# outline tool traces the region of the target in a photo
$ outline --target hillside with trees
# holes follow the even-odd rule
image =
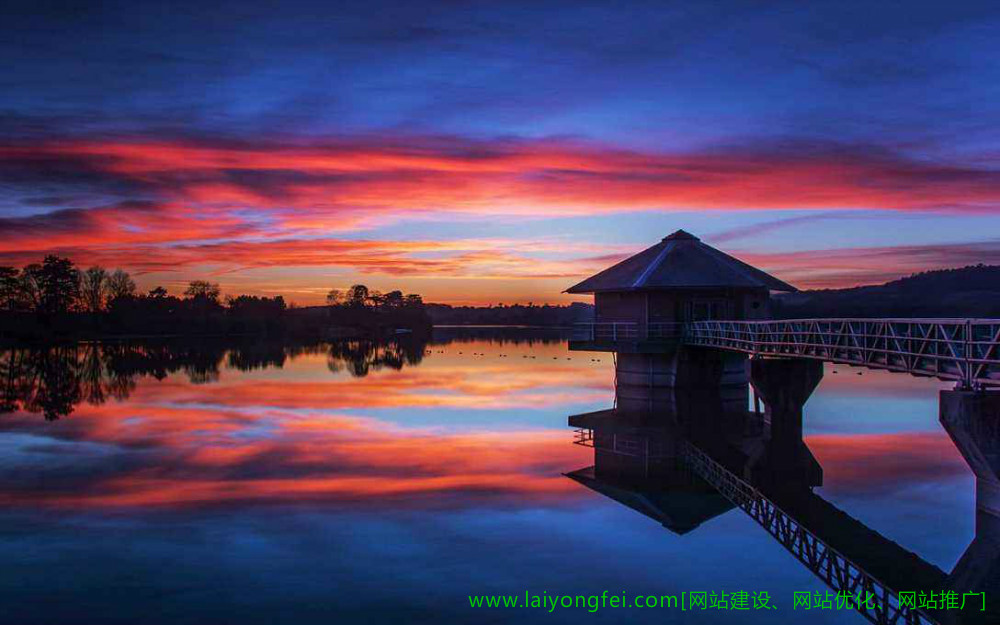
[[[814,290],[780,295],[774,299],[772,309],[774,317],[787,319],[798,318],[844,317],[887,318],[895,317],[908,318],[922,317],[938,318],[957,317],[1000,318],[1000,266],[979,265],[923,272],[880,285],[831,290]]]

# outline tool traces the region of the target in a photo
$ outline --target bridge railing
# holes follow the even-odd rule
[[[653,322],[646,324],[630,321],[609,321],[604,322],[578,323],[574,325],[573,339],[583,341],[606,342],[649,340],[678,340],[684,335],[684,323]]]
[[[625,341],[668,341],[740,351],[753,355],[799,357],[901,372],[956,381],[968,388],[1000,385],[1000,320],[958,319],[838,319],[819,319],[748,321],[709,320],[684,323],[613,321],[577,324],[573,340],[610,343]]]
[[[628,340],[637,340],[639,336],[639,326],[636,322],[617,321],[613,322],[581,323],[574,324],[573,340],[604,342],[608,341],[613,342]]]
[[[683,343],[741,351],[755,355],[792,356],[897,371],[955,381],[969,388],[1000,384],[1000,320],[912,319],[807,319],[801,320],[743,321],[699,321],[685,324]]]

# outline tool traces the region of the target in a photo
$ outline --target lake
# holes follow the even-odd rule
[[[1,621],[20,624],[95,623],[419,623],[750,622],[865,623],[854,611],[816,610],[796,617],[792,593],[830,590],[739,508],[722,511],[680,536],[661,523],[563,475],[594,464],[594,449],[575,444],[567,416],[612,407],[615,371],[610,354],[568,352],[564,336],[540,330],[440,329],[431,341],[386,345],[355,343],[305,346],[251,345],[92,344],[4,351],[0,356],[4,414],[0,415],[0,559]],[[975,486],[971,472],[938,422],[938,391],[952,385],[900,375],[827,365],[824,379],[805,407],[804,438],[823,471],[822,499],[948,573],[975,536]],[[766,590],[777,610],[722,614],[666,608],[543,609],[470,607],[469,595],[668,595]]]

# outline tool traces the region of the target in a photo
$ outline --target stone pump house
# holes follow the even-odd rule
[[[714,389],[716,393],[725,387],[732,388],[732,404],[746,406],[747,357],[742,353],[683,346],[679,340],[684,323],[708,320],[753,320],[770,318],[770,292],[797,291],[794,287],[754,267],[703,243],[693,235],[679,229],[655,245],[567,289],[570,294],[594,293],[595,322],[583,325],[586,331],[569,342],[570,350],[615,352],[617,407],[636,406],[649,408],[672,400],[674,390]]]
[[[608,323],[622,324],[617,329],[638,339],[668,336],[677,323],[715,319],[726,320],[749,320],[770,318],[769,300],[771,291],[795,292],[795,287],[700,241],[697,237],[680,229],[656,244],[569,288],[566,292],[574,294],[594,293],[596,328]]]

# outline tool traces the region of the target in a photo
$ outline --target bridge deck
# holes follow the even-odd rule
[[[1000,385],[1000,319],[805,319],[800,320],[744,321],[702,321],[679,324],[640,324],[625,322],[607,322],[579,325],[577,339],[570,342],[571,349],[641,353],[653,353],[681,345],[691,345],[738,351],[757,356],[806,358],[906,373],[958,382],[967,389]]]

